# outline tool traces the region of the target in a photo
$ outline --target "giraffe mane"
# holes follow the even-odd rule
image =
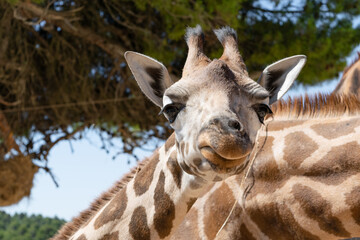
[[[129,173],[127,173],[119,180],[108,190],[104,192],[96,199],[92,202],[89,208],[81,212],[78,217],[74,217],[70,222],[64,224],[58,232],[52,239],[53,240],[67,239],[71,237],[81,226],[87,222],[107,203],[122,189],[126,186],[129,181],[133,179],[137,171],[143,167],[147,163],[151,157],[149,157],[139,162],[138,165],[132,168]]]
[[[347,115],[355,115],[360,113],[360,99],[355,95],[345,95],[323,94],[317,94],[313,96],[306,95],[302,96],[279,101],[278,103],[272,106],[272,110],[275,117],[283,117],[304,119],[308,119],[320,117],[333,117]]]

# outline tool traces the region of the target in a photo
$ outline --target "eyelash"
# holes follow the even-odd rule
[[[173,123],[176,119],[177,115],[185,108],[185,105],[184,104],[176,103],[171,103],[173,104],[169,104],[163,107],[159,114],[165,113],[164,114],[168,119],[170,123]]]
[[[264,124],[264,119],[267,114],[272,114],[272,112],[268,105],[264,104],[256,104],[252,106],[252,107],[256,113],[258,117],[260,122],[263,124]]]

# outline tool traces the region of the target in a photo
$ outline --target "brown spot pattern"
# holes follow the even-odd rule
[[[351,214],[357,224],[360,225],[360,186],[355,187],[350,193],[346,194],[346,204],[348,204],[350,206]]]
[[[355,120],[351,119],[352,120],[342,121],[338,121],[330,123],[322,123],[311,126],[312,129],[319,135],[324,137],[328,139],[333,139],[350,134],[350,133],[354,133],[354,128],[360,125],[360,119]]]
[[[164,186],[165,188],[165,175],[163,171],[161,171],[159,177],[157,185],[155,189],[154,200],[155,205],[154,224],[155,228],[159,235],[161,239],[166,237],[170,234],[173,225],[173,221],[175,218],[175,206],[169,195],[165,191]]]
[[[129,224],[129,232],[133,238],[135,240],[150,240],[150,230],[147,223],[147,217],[145,208],[141,206],[138,206],[134,211],[132,215],[131,220]]]
[[[167,166],[170,171],[174,181],[176,185],[180,190],[181,188],[182,173],[182,170],[179,165],[176,159],[177,158],[173,158],[174,156],[172,153],[167,162]],[[174,152],[176,153],[175,150]]]
[[[198,198],[190,198],[190,199],[187,203],[187,212],[189,212],[189,211],[197,199]]]
[[[295,219],[291,211],[286,205],[277,203],[268,203],[270,204],[265,204],[258,207],[249,207],[249,205],[245,205],[246,207],[246,211],[250,216],[251,218],[264,234],[265,234],[271,239],[278,240],[299,239],[320,240],[320,238],[312,234],[301,227]]]
[[[270,136],[266,137],[260,137],[259,140],[260,143],[264,143],[258,153],[258,158],[259,156],[261,160],[256,160],[254,163],[254,169],[269,170],[271,170],[265,172],[258,176],[258,177],[263,178],[270,181],[274,174],[273,171],[277,172],[279,171],[275,171],[278,169],[274,156],[272,149],[272,148],[274,144],[274,137]],[[269,161],[271,166],[267,166]],[[263,165],[265,164],[266,166]]]
[[[182,222],[175,232],[171,237],[171,239],[177,240],[181,240],[185,239],[187,240],[200,239],[198,235],[199,233],[198,226],[197,221],[198,223],[198,214],[196,209],[192,209],[189,214],[186,215],[186,219]],[[189,223],[191,224],[186,224]]]
[[[265,194],[272,193],[283,185],[288,177],[285,172],[280,172],[273,153],[272,151],[272,147],[274,143],[274,137],[266,137],[266,142],[260,150],[254,162],[253,167],[254,177],[256,180],[255,184],[246,199],[250,199],[258,193],[263,193]],[[262,143],[265,141],[265,137],[260,139]],[[249,181],[249,184],[252,184],[253,181]]]
[[[165,152],[169,152],[168,151],[171,147],[175,145],[175,133],[173,133],[167,140],[165,143]]]
[[[96,219],[94,224],[94,228],[97,229],[107,223],[121,218],[126,208],[128,199],[127,200],[126,189],[126,185],[124,188],[119,191],[103,211]]]
[[[222,185],[209,196],[204,206],[204,211],[206,214],[203,219],[204,225],[204,231],[206,235],[209,239],[214,239],[218,231],[221,227],[231,210],[233,204],[234,204],[235,200],[233,196],[232,192],[226,183],[222,183]]]
[[[304,175],[309,177],[313,180],[319,181],[326,184],[331,185],[336,185],[340,184],[344,181],[349,177],[355,174],[359,174],[360,164],[360,145],[354,141],[341,146],[334,147],[320,160],[311,167]]]
[[[243,239],[250,240],[256,240],[256,239],[247,228],[243,223],[240,227],[241,238]],[[235,239],[234,237],[233,239]]]
[[[317,143],[315,142],[309,137],[302,132],[299,131],[288,134],[285,138],[285,145],[286,143],[284,150],[284,160],[288,161],[289,166],[293,168],[293,169],[297,169],[300,165],[306,158],[310,157],[312,153],[316,151],[318,147]]]
[[[106,234],[99,240],[119,240],[119,236],[118,238],[119,232],[117,231],[115,232]]]
[[[78,240],[87,240],[86,236],[83,234],[76,239]]]
[[[156,151],[149,161],[143,168],[139,168],[134,180],[134,189],[136,196],[139,196],[145,193],[148,189],[151,183],[153,178],[154,172],[159,161],[159,153],[160,152]]]
[[[215,182],[221,181],[224,180],[220,177],[218,176],[214,176],[216,177],[212,180]]]
[[[248,236],[244,236],[245,233],[243,231],[245,230],[242,228],[247,227],[242,227],[243,223],[243,218],[241,217],[242,213],[242,209],[238,203],[237,203],[228,221],[230,223],[225,225],[225,230],[224,232],[229,235],[226,239],[244,239],[248,240],[249,239],[251,240],[251,238],[248,238],[251,234]],[[231,226],[231,228],[228,227]]]
[[[301,207],[305,212],[308,217],[318,222],[320,228],[325,231],[339,237],[350,237],[349,231],[347,232],[342,223],[337,217],[333,216],[331,209],[331,203],[324,199],[323,199],[321,195],[314,190],[307,186],[299,184],[295,184],[292,189],[292,193],[293,193],[296,200],[300,203]]]
[[[269,122],[268,127],[268,131],[279,131],[292,127],[301,125],[305,123],[307,121],[305,120],[288,120],[284,121],[278,120],[274,122]]]

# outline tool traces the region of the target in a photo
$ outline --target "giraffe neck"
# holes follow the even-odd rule
[[[359,206],[360,200],[360,152],[360,114],[353,116],[341,116],[302,120],[279,121],[274,124],[269,123],[268,131],[262,138],[267,141],[264,147],[253,167],[253,186],[246,199],[244,209],[246,214],[253,224],[249,224],[249,229],[256,233],[255,237],[260,238],[264,235],[272,239],[279,239],[280,232],[283,239],[288,239],[295,235],[310,239],[333,239],[355,237],[360,235],[360,210]],[[269,228],[269,224],[273,224],[274,228]]]
[[[322,117],[306,119],[284,119],[284,117],[272,120],[268,125],[267,131],[260,131],[258,142],[262,147],[254,162],[252,173],[247,180],[245,186],[239,187],[243,176],[239,175],[231,177],[220,183],[215,184],[209,193],[198,199],[177,232],[173,235],[173,239],[181,239],[186,232],[186,238],[193,239],[334,239],[356,237],[360,236],[360,115],[356,114],[352,116],[348,115],[329,117]],[[224,228],[216,238],[216,234],[228,216],[233,205],[237,201],[236,206]]]
[[[164,239],[168,238],[181,222],[192,205],[198,197],[202,196],[209,187],[211,183],[206,182],[184,172],[180,167],[176,159],[177,152],[173,136],[166,144],[157,151],[152,156],[143,167],[137,169],[135,176],[98,211],[84,224],[78,230],[70,239],[108,239],[105,237],[113,237],[110,239]]]

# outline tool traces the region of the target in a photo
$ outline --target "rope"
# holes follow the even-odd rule
[[[260,149],[259,145],[260,146],[259,142],[258,142],[256,151],[253,157],[250,161],[250,163],[246,173],[243,178],[240,184],[240,189],[238,197],[235,200],[230,212],[229,213],[223,224],[219,230],[218,231],[216,235],[216,237],[218,236],[229,220],[229,219],[233,212],[236,206],[236,204],[240,198],[242,193],[241,189],[242,189],[244,183],[247,178],[254,163],[255,159],[257,156],[259,151],[262,147]],[[267,125],[265,125],[265,130],[267,133]]]
[[[137,99],[143,99],[143,97],[133,97],[131,98],[120,98],[106,99],[90,101],[76,102],[64,103],[49,105],[38,106],[9,109],[2,110],[3,113],[22,112],[29,111],[34,111],[46,109],[63,108],[69,107],[73,107],[83,105],[101,104],[103,103],[114,102],[129,101]]]

